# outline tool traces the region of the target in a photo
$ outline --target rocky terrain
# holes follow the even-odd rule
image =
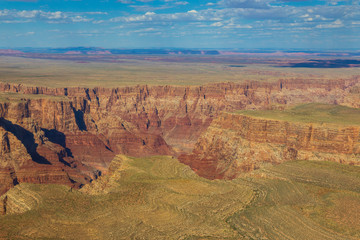
[[[215,119],[207,130],[199,139],[192,153],[193,154],[183,155],[179,156],[180,161],[192,167],[199,175],[211,179],[222,178],[231,179],[236,177],[241,173],[251,171],[260,167],[261,164],[266,163],[278,164],[286,161],[295,160],[306,160],[329,161],[344,163],[352,165],[360,165],[360,126],[357,122],[352,125],[348,125],[332,123],[316,123],[296,122],[256,117],[246,115],[246,113],[224,113]],[[317,104],[310,104],[312,111],[320,111],[323,105]],[[336,109],[330,105],[328,111],[335,111]],[[360,110],[355,117],[360,119]]]
[[[360,107],[359,85],[360,81],[359,76],[335,81],[316,81],[300,79],[279,80],[273,83],[258,82],[213,84],[196,87],[170,86],[140,86],[116,88],[48,88],[0,83],[1,100],[0,107],[1,160],[0,171],[1,194],[20,182],[41,183],[60,183],[75,187],[80,187],[106,172],[111,161],[117,153],[132,156],[170,155],[177,156],[191,152],[197,142],[194,153],[208,154],[207,150],[201,142],[208,141],[212,134],[222,134],[233,127],[250,145],[255,142],[260,144],[274,140],[279,141],[277,134],[271,136],[257,130],[265,125],[274,130],[278,128],[285,129],[282,133],[296,135],[297,127],[288,129],[285,123],[256,121],[248,124],[250,128],[246,134],[238,126],[246,123],[246,118],[222,113],[245,109],[281,109],[304,102],[316,102],[347,105],[356,108]],[[246,164],[233,165],[233,155],[223,158],[218,154],[229,154],[228,149],[219,141],[215,143],[224,150],[216,153],[216,159],[227,159],[214,163],[203,163],[202,157],[180,157],[182,161],[197,169],[199,174],[211,178],[233,178],[239,168],[246,170],[256,168],[257,164],[249,159]],[[288,144],[283,153],[275,152],[265,159],[271,162],[279,162],[283,156],[290,159],[302,155],[312,147],[310,140],[304,143],[284,137],[277,144]],[[314,128],[309,130],[309,126],[303,125],[300,136],[308,136],[311,131],[333,131]],[[320,143],[316,146],[325,154],[335,150],[333,146]],[[358,154],[357,150],[342,149],[339,144],[340,154]],[[337,132],[346,132],[355,136],[356,129],[344,129]],[[350,137],[347,143],[358,139]],[[293,148],[294,144],[301,148]],[[349,138],[346,133],[343,138]],[[210,151],[217,151],[216,147]],[[230,154],[237,154],[236,150]]]

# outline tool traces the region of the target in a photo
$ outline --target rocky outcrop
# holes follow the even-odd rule
[[[19,214],[36,208],[42,200],[42,199],[39,194],[34,191],[30,190],[27,186],[28,185],[17,185],[16,187],[12,189],[2,196],[0,196],[0,215],[11,214]]]
[[[357,90],[360,84],[360,77],[335,81],[322,81],[298,79],[282,80],[271,83],[255,82],[239,83],[223,83],[192,87],[174,86],[137,86],[117,88],[49,88],[0,83],[0,93],[18,93],[16,99],[11,99],[16,95],[12,94],[8,100],[0,103],[0,128],[2,132],[0,162],[0,181],[3,187],[0,193],[19,182],[49,182],[80,186],[90,181],[106,171],[115,154],[123,154],[138,157],[152,155],[178,155],[191,152],[200,135],[205,132],[213,120],[223,111],[232,111],[242,109],[262,109],[283,108],[288,105],[306,102],[317,102],[342,104],[357,107],[360,101],[352,101],[358,98]],[[209,169],[213,166],[209,162]]]
[[[247,172],[256,169],[264,162],[273,163],[279,163],[291,160],[309,160],[332,161],[356,165],[360,165],[360,126],[344,126],[333,124],[322,124],[291,122],[276,120],[264,119],[238,114],[224,113],[215,120],[207,130],[199,139],[192,153],[188,155],[183,155],[179,157],[180,161],[188,165],[193,169],[201,176],[211,179],[222,178],[232,179],[242,172]]]

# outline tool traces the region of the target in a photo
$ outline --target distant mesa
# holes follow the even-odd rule
[[[241,68],[246,66],[243,65],[228,65],[228,67],[235,68]]]
[[[316,56],[320,54],[321,53],[311,52],[301,51],[297,52],[287,51],[280,51],[268,50],[270,51],[264,50],[246,50],[244,51],[220,51],[220,54],[223,55],[228,55],[247,56],[252,56],[263,57],[267,56],[276,57],[280,57],[299,56]]]
[[[183,49],[107,49],[96,47],[70,47],[66,48],[27,48],[22,51],[18,50],[5,49],[1,50],[0,48],[0,54],[18,54],[31,53],[54,54],[79,55],[106,55],[115,54],[138,55],[218,55],[221,53],[217,50],[205,50]]]
[[[110,51],[106,50],[102,51],[68,51],[63,54],[72,55],[79,55],[83,54],[90,55],[106,55],[113,54]]]
[[[80,51],[68,51],[63,54],[75,55],[82,54],[82,52]]]
[[[172,49],[110,49],[112,50],[108,50],[113,54],[145,54],[153,55],[151,54],[158,55],[220,55],[219,51],[215,50],[198,50],[180,49],[176,50]]]
[[[286,58],[291,57],[312,57],[310,58],[319,57],[360,57],[360,51],[351,51],[351,50],[343,52],[331,51],[324,51],[320,50],[316,51],[304,50],[287,50],[265,49],[240,49],[236,50],[206,49],[167,48],[150,48],[146,49],[142,48],[124,49],[93,47],[86,47],[80,46],[78,47],[50,48],[34,48],[30,47],[26,48],[4,49],[0,49],[0,54],[6,55],[9,54],[55,54],[78,55],[154,55],[203,55],[212,56],[219,55],[223,56],[254,57],[258,58],[265,57],[273,57],[275,58],[282,57]],[[309,60],[307,61],[290,63],[289,65],[284,65],[284,67],[304,67],[300,64],[307,64],[311,63],[313,67],[318,67],[319,64],[326,65],[327,60]],[[341,60],[330,60],[335,62],[329,66],[334,68],[333,64],[342,64],[335,61],[345,61],[340,59]]]
[[[105,55],[110,54],[112,53],[108,50],[103,50],[105,51],[91,51],[85,52],[89,55]]]
[[[292,63],[281,67],[300,68],[343,68],[360,67],[360,60],[346,59],[323,60],[318,60],[312,59],[304,62]]]
[[[219,50],[220,55],[241,56],[265,57],[316,57],[314,56],[321,57],[336,57],[334,56],[342,57],[359,56],[360,54],[358,51],[345,51],[340,52],[334,51],[312,50],[286,50],[264,49],[253,49],[245,50],[247,49],[243,49],[241,50]]]
[[[23,54],[24,52],[18,50],[6,49],[0,49],[0,54]]]

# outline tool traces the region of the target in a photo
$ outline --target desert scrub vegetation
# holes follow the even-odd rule
[[[325,104],[319,103],[308,103],[291,107],[287,109],[283,110],[244,110],[236,111],[235,113],[254,117],[267,119],[287,121],[291,122],[316,123],[317,124],[327,123],[341,125],[360,125],[360,109],[347,107],[347,106]]]
[[[223,180],[209,180],[199,177],[187,166],[180,163],[176,159],[169,156],[157,156],[145,158],[136,158],[119,155],[113,160],[108,173],[79,191],[60,185],[47,185],[21,184],[8,192],[10,196],[14,190],[19,195],[19,188],[26,192],[26,196],[38,199],[31,209],[22,213],[0,216],[0,237],[7,239],[168,239],[358,239],[360,230],[358,214],[360,201],[360,168],[331,162],[292,161],[277,165],[266,165],[260,169],[244,175],[231,181]]]

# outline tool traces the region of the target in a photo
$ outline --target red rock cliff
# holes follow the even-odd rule
[[[251,82],[238,84],[234,83],[222,83],[196,87],[166,86],[140,86],[116,88],[55,88],[33,87],[0,83],[0,92],[27,94],[15,101],[11,100],[0,103],[0,130],[15,138],[10,143],[10,150],[12,143],[26,147],[20,152],[30,155],[19,168],[7,165],[1,168],[1,181],[7,181],[6,186],[10,186],[15,172],[18,177],[23,169],[23,178],[17,177],[17,181],[42,182],[55,182],[79,185],[84,184],[106,170],[112,158],[117,154],[136,156],[155,155],[175,155],[185,152],[190,152],[199,137],[222,111],[232,111],[240,109],[265,109],[306,102],[340,103],[359,108],[358,95],[356,91],[359,87],[360,77],[350,79],[320,82],[300,79],[282,80],[272,83]],[[37,177],[36,173],[37,169],[42,169],[44,177]],[[1,148],[6,149],[6,140]],[[3,152],[1,162],[5,160]]]
[[[180,161],[190,166],[201,176],[212,179],[219,178],[225,178],[232,179],[242,172],[250,171],[258,167],[262,162],[277,163],[292,160],[310,160],[333,161],[357,165],[360,165],[360,126],[342,126],[331,124],[324,124],[300,123],[256,118],[237,114],[224,113],[215,120],[207,130],[199,139],[192,153],[188,155],[183,155],[179,157]]]

